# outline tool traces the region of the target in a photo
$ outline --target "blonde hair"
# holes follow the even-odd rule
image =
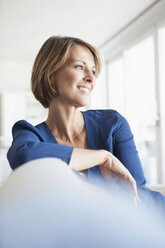
[[[47,39],[39,51],[35,59],[32,71],[31,82],[31,88],[34,95],[37,100],[46,108],[48,108],[50,101],[52,97],[57,95],[56,91],[51,84],[50,78],[52,74],[58,70],[63,66],[67,59],[71,48],[77,44],[82,45],[88,48],[91,52],[93,56],[96,68],[96,72],[95,76],[97,77],[100,72],[101,68],[101,61],[99,51],[95,47],[84,41],[80,39],[72,37],[67,37],[53,36]]]

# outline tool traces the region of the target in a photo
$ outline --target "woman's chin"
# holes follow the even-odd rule
[[[77,103],[77,107],[86,107],[89,103],[89,101],[85,101],[83,102],[84,101]]]

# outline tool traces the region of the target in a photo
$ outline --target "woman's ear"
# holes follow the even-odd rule
[[[50,82],[52,87],[54,88],[55,84],[55,73],[52,73],[49,77]]]
[[[55,72],[53,73],[49,76],[50,84],[51,87],[53,92],[53,95],[57,95],[57,92],[55,80]]]
[[[55,73],[52,73],[49,77],[49,79],[51,82],[52,83],[54,81],[55,77]]]

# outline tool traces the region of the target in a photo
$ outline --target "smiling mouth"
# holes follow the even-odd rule
[[[90,91],[88,88],[84,87],[79,87],[77,88],[86,93],[87,93],[91,92]]]

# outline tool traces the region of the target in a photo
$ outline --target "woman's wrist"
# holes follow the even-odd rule
[[[108,157],[110,156],[110,153],[108,151],[101,149],[100,150],[86,149],[74,148],[70,162],[69,166],[73,169],[79,171],[93,167],[97,165],[99,165],[104,164],[107,159],[108,161]]]
[[[112,160],[112,154],[106,150],[100,150],[100,151],[102,154],[102,162],[100,163],[100,167],[101,166],[105,165],[105,162],[108,160]]]

